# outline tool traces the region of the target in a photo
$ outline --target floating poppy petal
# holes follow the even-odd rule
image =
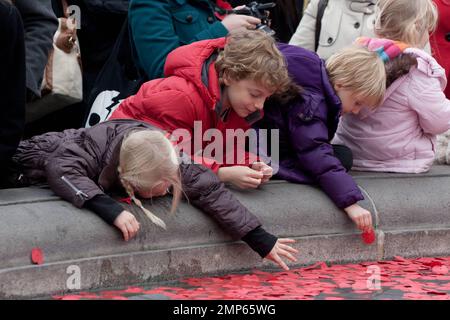
[[[82,296],[74,295],[68,295],[61,297],[60,301],[61,300],[79,300],[83,298]]]
[[[136,287],[130,287],[123,291],[125,293],[132,293],[130,294],[142,293],[144,290],[142,288]]]
[[[449,273],[449,271],[447,267],[442,265],[440,266],[436,266],[432,267],[432,273],[438,275],[445,275]]]

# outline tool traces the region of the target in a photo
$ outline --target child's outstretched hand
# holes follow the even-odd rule
[[[231,183],[241,189],[256,188],[260,185],[264,177],[263,173],[246,166],[234,166],[230,167],[223,167],[218,170],[218,175],[219,179],[223,182],[227,182]]]
[[[263,177],[261,181],[261,184],[266,182],[271,178],[273,174],[273,170],[270,166],[263,162],[254,162],[251,166],[251,168],[262,173],[263,175]]]
[[[285,270],[289,270],[289,268],[286,264],[281,258],[280,256],[284,256],[291,261],[296,262],[297,260],[292,254],[298,253],[298,250],[295,249],[288,245],[288,243],[295,243],[295,240],[286,238],[281,238],[277,240],[274,246],[270,252],[265,258],[272,261],[276,263]]]
[[[371,213],[367,210],[355,203],[355,204],[352,205],[344,209],[345,211],[353,222],[357,225],[358,229],[359,229],[363,231],[367,231],[372,229],[372,220]]]
[[[139,229],[140,225],[133,214],[125,210],[115,219],[114,224],[123,234],[124,240],[127,241],[133,238],[137,233]]]

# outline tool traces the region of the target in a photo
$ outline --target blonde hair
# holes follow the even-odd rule
[[[275,93],[281,93],[285,91],[289,88],[291,82],[289,77],[285,59],[281,52],[277,48],[275,40],[269,35],[262,31],[256,30],[236,30],[231,32],[227,37],[227,42],[224,48],[219,54],[215,64],[216,70],[222,83],[225,75],[236,81],[247,79],[253,80],[267,89]]]
[[[345,48],[332,55],[326,62],[326,66],[332,86],[339,84],[343,87],[354,92],[358,98],[367,99],[371,99],[377,107],[383,100],[386,89],[386,73],[384,63],[377,53],[370,51],[365,47],[354,45]]]
[[[135,192],[139,190],[150,190],[165,180],[173,186],[173,196],[171,214],[175,211],[181,197],[182,191],[180,174],[179,169],[179,162],[175,150],[170,141],[166,138],[162,132],[154,130],[140,130],[129,133],[123,140],[120,150],[120,157],[118,170],[121,183],[130,197],[136,205],[140,207],[147,216],[152,222],[165,229],[165,223],[142,205],[141,201],[136,198]]]
[[[403,42],[416,47],[420,44],[420,41],[426,33],[430,33],[434,31],[437,25],[438,15],[437,9],[432,0],[379,0],[377,7],[377,12],[374,30],[378,37],[380,37]]]

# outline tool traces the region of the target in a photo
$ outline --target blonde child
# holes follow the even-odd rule
[[[278,172],[275,177],[296,183],[309,184],[318,184],[334,203],[338,207],[346,212],[359,229],[366,231],[372,230],[372,214],[357,203],[365,198],[352,178],[347,172],[352,166],[351,150],[341,145],[331,145],[330,141],[333,137],[341,114],[358,114],[364,104],[374,108],[380,104],[385,92],[386,74],[384,64],[378,53],[361,46],[354,46],[343,49],[331,56],[326,63],[313,52],[296,46],[286,45],[278,45],[286,60],[291,78],[301,87],[299,96],[286,103],[281,103],[275,99],[266,104],[264,118],[256,124],[259,128],[278,129],[280,137],[279,150],[280,161]]]
[[[437,20],[436,8],[431,0],[380,0],[375,29],[378,39],[363,39],[364,44],[375,49],[380,43],[399,42],[401,54],[395,59],[386,63],[388,86],[384,101],[380,107],[374,110],[365,109],[358,115],[349,114],[343,116],[336,133],[333,143],[342,143],[349,147],[354,154],[354,170],[417,173],[429,171],[434,159],[436,150],[436,136],[450,129],[450,104],[443,92],[447,82],[444,69],[428,54],[423,49],[429,39],[429,33],[434,30]]]
[[[53,132],[31,138],[20,143],[18,150],[13,159],[18,165],[25,178],[32,184],[47,182],[56,194],[80,208],[84,207],[93,211],[108,223],[117,227],[122,233],[126,242],[136,236],[140,226],[136,218],[119,203],[104,193],[116,190],[124,190],[136,205],[158,226],[166,228],[165,224],[161,219],[144,207],[138,198],[150,198],[164,196],[171,188],[173,195],[171,212],[174,212],[183,192],[193,205],[197,206],[210,215],[234,237],[244,241],[262,257],[272,260],[284,268],[288,268],[281,257],[295,261],[293,254],[298,252],[288,245],[295,240],[278,238],[262,229],[258,219],[241,204],[219,180],[216,175],[203,166],[183,163],[178,159],[176,151],[168,137],[159,130],[145,123],[132,120],[115,120],[102,123],[88,129],[68,130],[61,132]]]

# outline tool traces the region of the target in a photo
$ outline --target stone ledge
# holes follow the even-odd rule
[[[215,222],[203,213],[184,202],[180,206],[176,215],[167,215],[170,205],[170,198],[159,199],[145,205],[167,222],[168,230],[164,231],[150,223],[137,208],[132,209],[141,223],[141,230],[136,238],[128,243],[123,241],[120,233],[87,210],[78,210],[70,204],[54,196],[50,190],[43,188],[25,188],[21,189],[0,190],[0,298],[33,297],[67,292],[67,267],[74,264],[81,268],[82,280],[82,290],[152,281],[172,280],[184,277],[235,271],[272,266],[269,262],[262,262],[258,255],[240,241],[234,241],[217,226]],[[397,255],[406,257],[450,255],[450,167],[436,166],[426,175],[352,172],[356,181],[367,194],[362,205],[373,212],[379,236],[377,243],[370,246],[363,244],[359,233],[344,213],[335,207],[332,203],[318,188],[279,181],[274,181],[256,191],[234,191],[238,199],[259,217],[267,230],[281,237],[292,237],[297,239],[296,247],[300,250],[298,266],[326,260],[333,263],[342,262],[372,261],[391,258]],[[44,253],[44,265],[31,265],[30,254],[33,247],[40,247]]]

